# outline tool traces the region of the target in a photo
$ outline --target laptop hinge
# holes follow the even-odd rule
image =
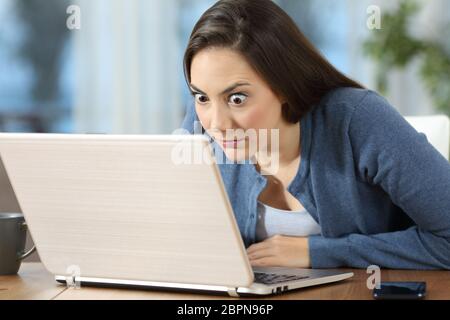
[[[239,297],[239,294],[237,292],[238,288],[227,288],[227,292],[229,296],[234,297]]]

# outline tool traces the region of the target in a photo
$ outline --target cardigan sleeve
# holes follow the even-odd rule
[[[450,269],[450,163],[428,142],[424,133],[419,133],[381,96],[371,91],[354,110],[349,124],[348,133],[351,143],[356,174],[367,183],[380,186],[390,197],[392,202],[399,207],[414,221],[415,225],[405,230],[370,235],[358,234],[351,234],[338,238],[326,238],[320,235],[309,236],[309,247],[312,268],[329,268],[345,266],[363,268],[373,264],[386,268],[401,269]]]

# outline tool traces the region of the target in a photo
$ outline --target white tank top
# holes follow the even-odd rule
[[[274,208],[258,201],[258,218],[256,228],[256,241],[259,242],[265,240],[265,239],[277,234],[288,236],[307,236],[321,233],[321,226],[314,220],[306,209],[299,211],[290,211]]]

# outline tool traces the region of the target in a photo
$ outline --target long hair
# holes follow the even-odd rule
[[[266,82],[274,92],[286,100],[282,107],[283,118],[290,123],[296,123],[331,90],[341,87],[363,88],[360,84],[345,76],[329,63],[302,33],[290,16],[271,0],[220,0],[204,13],[194,27],[184,57],[184,75],[189,86],[191,79],[191,66],[194,56],[200,51],[209,47],[228,48],[236,51],[242,55],[252,67]]]

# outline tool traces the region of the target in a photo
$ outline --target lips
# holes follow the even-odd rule
[[[244,141],[245,141],[245,138],[241,138],[243,139],[226,140],[224,140],[220,141],[220,142],[224,148],[237,148],[238,145]]]

